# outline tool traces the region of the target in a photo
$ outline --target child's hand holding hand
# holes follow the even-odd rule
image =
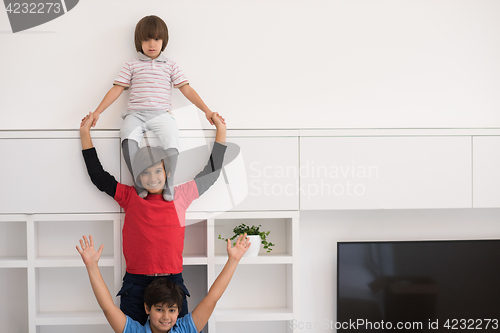
[[[225,128],[226,122],[225,124],[225,119],[216,112],[213,112],[212,120],[214,125],[217,127],[215,128],[221,129],[221,126],[224,126]]]
[[[212,118],[215,113],[211,111],[207,111],[206,113],[205,111],[205,115],[207,119],[211,125],[215,125],[214,124],[212,120]]]
[[[92,127],[95,127],[97,122],[99,118],[100,113],[96,112],[94,112],[92,113],[93,117]]]
[[[102,253],[104,246],[102,244],[97,252],[95,251],[93,239],[91,235],[89,235],[90,241],[89,243],[88,239],[84,235],[82,240],[79,241],[82,249],[80,250],[80,246],[76,246],[77,251],[79,252],[86,267],[95,264],[96,266],[98,262]]]
[[[231,247],[231,242],[229,239],[227,242],[227,251],[229,258],[232,258],[238,261],[241,259],[244,254],[248,249],[251,243],[250,244],[249,238],[246,238],[247,234],[242,235],[238,236],[236,243],[234,247]]]
[[[88,112],[90,113],[84,117],[81,122],[80,128],[80,132],[84,131],[85,132],[89,132],[92,125],[94,121],[94,115],[92,112]]]

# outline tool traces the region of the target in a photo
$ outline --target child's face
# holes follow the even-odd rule
[[[161,194],[163,190],[164,185],[166,181],[166,174],[163,166],[163,162],[159,162],[159,163],[146,169],[139,175],[139,179],[142,185],[149,193],[154,194]]]
[[[167,332],[175,325],[179,312],[177,305],[174,305],[170,307],[165,303],[163,304],[158,304],[154,305],[149,309],[145,306],[146,313],[149,314],[150,323],[150,327],[153,333],[162,332]]]
[[[143,41],[142,42],[142,50],[144,54],[152,59],[154,59],[158,57],[161,51],[163,43],[163,39],[147,39]]]

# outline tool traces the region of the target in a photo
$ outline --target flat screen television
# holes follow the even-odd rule
[[[340,331],[365,331],[382,332],[386,331],[437,332],[469,331],[492,332],[500,332],[500,240],[466,240],[462,241],[400,241],[368,242],[339,242],[337,249],[337,313],[336,328]]]

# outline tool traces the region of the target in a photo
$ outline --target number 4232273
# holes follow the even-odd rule
[[[60,13],[62,9],[60,3],[28,3],[9,3],[6,9],[7,13],[12,14],[39,14],[56,13],[56,14]]]
[[[499,329],[499,319],[449,319],[444,323],[443,327],[447,329],[456,330],[465,330],[463,329],[471,330],[478,329],[476,330],[493,329]]]

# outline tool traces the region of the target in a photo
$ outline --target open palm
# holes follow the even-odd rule
[[[247,234],[245,234],[238,236],[238,237],[234,246],[234,247],[231,246],[231,242],[229,239],[227,242],[227,248],[228,256],[235,259],[240,260],[244,254],[248,249],[251,243],[250,244],[249,238],[246,238]]]
[[[89,241],[86,236],[83,236],[83,241],[81,238],[80,242],[81,250],[79,246],[76,246],[77,251],[79,252],[85,265],[88,266],[94,264],[98,262],[101,256],[104,246],[105,245],[101,245],[98,251],[95,251],[93,239],[91,235],[89,235]]]

